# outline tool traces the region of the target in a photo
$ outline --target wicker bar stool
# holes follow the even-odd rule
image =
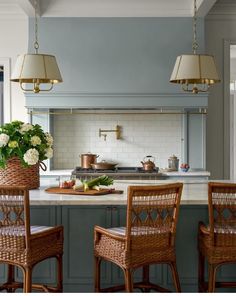
[[[199,263],[199,291],[202,292],[206,291],[210,292],[214,292],[216,287],[236,287],[236,282],[216,282],[216,272],[218,267],[224,264],[236,263],[236,184],[222,183],[217,183],[211,182],[208,186],[208,197],[209,219],[209,226],[204,225],[203,222],[199,222],[198,241]],[[205,257],[208,264],[208,282],[205,282],[204,275],[204,271]]]
[[[171,269],[175,287],[179,293],[181,290],[176,266],[175,243],[176,228],[183,183],[170,184],[157,186],[129,186],[128,191],[128,198],[126,227],[122,227],[105,229],[95,225],[94,251],[95,261],[95,292],[106,292],[108,291],[113,292],[125,289],[128,292],[132,292],[134,288],[139,288],[146,293],[152,289],[163,292],[167,292],[169,290],[149,282],[149,264],[161,264],[165,263],[169,265]],[[102,289],[100,286],[100,266],[102,260],[110,261],[116,264],[123,270],[125,279],[125,285]],[[133,283],[133,271],[139,267],[143,267],[143,278],[141,282]]]
[[[0,286],[0,290],[7,290],[7,292],[13,292],[19,288],[23,288],[23,292],[31,292],[32,288],[38,290],[42,290],[46,292],[62,292],[62,266],[63,244],[63,226],[50,227],[42,226],[30,226],[29,190],[24,186],[0,186],[0,263],[7,264],[8,270],[7,282],[1,285]],[[57,261],[57,287],[49,287],[45,285],[36,284],[32,284],[32,272],[35,265],[44,260],[51,257],[55,257]],[[14,272],[14,267],[17,266],[23,271],[23,283],[17,282],[15,281]]]

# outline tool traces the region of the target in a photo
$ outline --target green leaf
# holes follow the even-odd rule
[[[83,182],[84,188],[85,189],[90,188],[94,188],[92,187],[102,185],[107,186],[112,185],[114,180],[108,176],[107,175],[103,175],[103,176],[98,177],[88,181]]]

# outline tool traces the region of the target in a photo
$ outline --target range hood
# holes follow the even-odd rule
[[[149,94],[141,93],[83,93],[54,92],[50,93],[26,94],[26,107],[29,109],[33,108],[62,109],[68,108],[69,109],[137,109],[161,109],[159,108],[168,109],[193,108],[206,108],[208,105],[208,94],[204,93],[204,94],[193,95],[189,93],[168,93],[163,94],[147,93]]]

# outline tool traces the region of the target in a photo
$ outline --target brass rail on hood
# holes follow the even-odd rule
[[[109,111],[105,112],[104,110],[94,110],[92,111],[87,109],[78,111],[73,109],[67,110],[66,112],[58,111],[40,111],[36,110],[28,109],[27,114],[32,115],[84,115],[166,115],[191,114],[200,115],[198,114],[206,115],[207,113],[207,109],[205,108],[199,108],[198,111],[194,110],[194,111],[189,110],[181,111],[183,110],[179,111],[173,110],[175,111],[165,110],[161,109],[156,111],[152,110],[148,111],[149,110],[142,111],[144,110],[135,110],[132,112],[129,110],[125,110]]]

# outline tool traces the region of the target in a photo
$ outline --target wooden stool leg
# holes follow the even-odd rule
[[[95,256],[94,258],[95,262],[95,292],[99,292],[100,290],[100,271],[101,263],[101,259]]]
[[[7,283],[10,284],[11,284],[15,281],[14,274],[14,266],[9,264],[8,265],[7,279]],[[7,292],[11,292],[10,293],[14,291],[16,289],[10,288],[9,289],[8,287]]]
[[[198,254],[199,258],[198,267],[198,286],[199,292],[204,292],[205,290],[205,281],[204,277],[205,263],[205,258],[201,253],[199,250]]]
[[[149,278],[149,265],[145,265],[144,267],[143,265],[143,273],[142,278],[143,276],[143,281],[145,284],[149,284],[150,283]],[[144,288],[143,291],[146,292],[150,292],[150,289],[146,288]]]
[[[143,282],[148,283],[149,281],[149,265],[145,265],[144,267],[143,265]]]
[[[177,292],[181,292],[181,288],[178,274],[177,269],[176,262],[171,262],[170,265],[172,273],[172,275],[174,283],[175,288]]]
[[[208,269],[208,292],[214,292],[215,290],[215,282],[216,270],[216,266],[212,264],[209,264]]]
[[[56,257],[57,261],[57,288],[58,292],[62,292],[63,290],[63,267],[62,254],[61,254]]]
[[[23,292],[26,293],[30,293],[32,290],[32,268],[27,267],[26,269],[25,267],[24,274],[24,285]]]
[[[133,287],[132,274],[130,269],[126,269],[125,271],[124,269],[125,279],[125,284],[126,292],[130,292],[129,293],[133,291]]]
[[[14,281],[14,266],[9,264],[8,265],[8,272],[7,279],[9,283]]]

